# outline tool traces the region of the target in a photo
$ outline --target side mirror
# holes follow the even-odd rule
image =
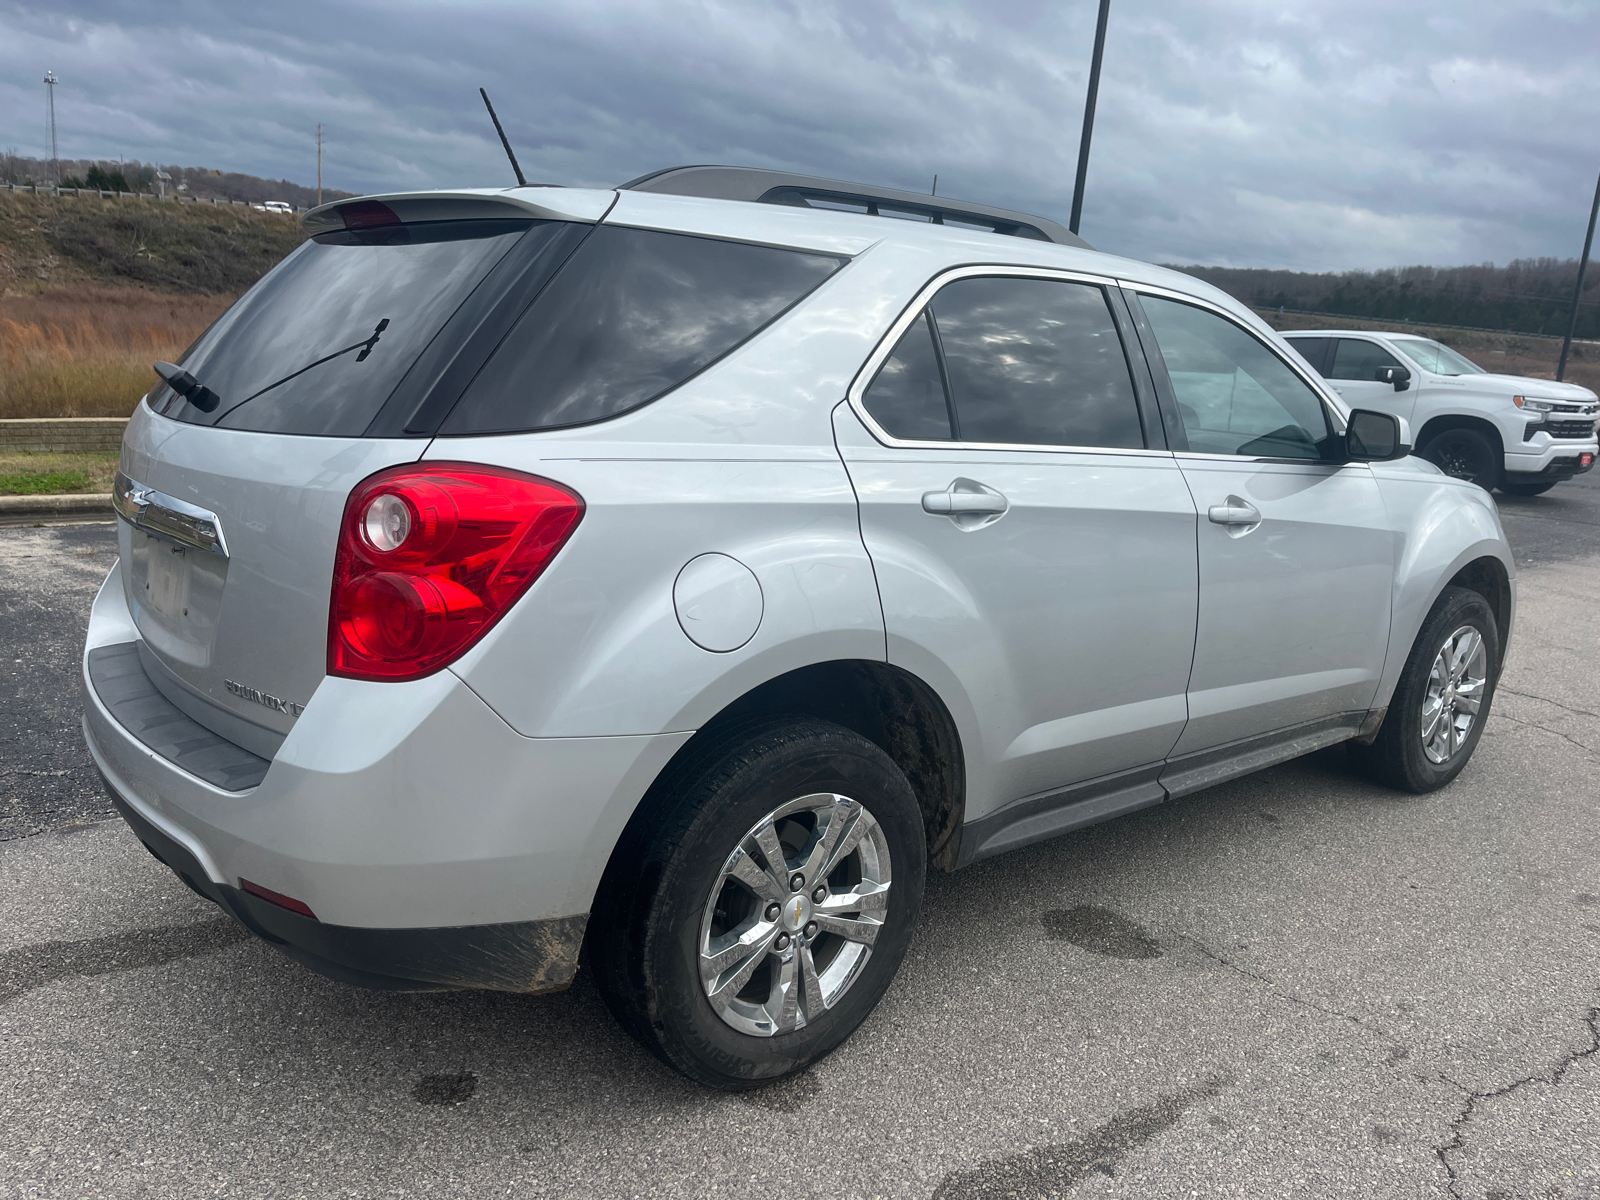
[[[1407,390],[1410,384],[1411,374],[1407,368],[1395,365],[1376,368],[1374,379],[1379,382],[1390,383],[1397,392]]]
[[[1409,425],[1405,420],[1393,414],[1368,410],[1353,410],[1350,415],[1345,436],[1347,460],[1364,462],[1387,461],[1403,458],[1411,453]]]

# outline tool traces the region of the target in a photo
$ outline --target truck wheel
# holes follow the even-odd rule
[[[1456,478],[1465,479],[1491,491],[1500,483],[1503,472],[1500,451],[1491,438],[1475,429],[1457,428],[1445,430],[1434,437],[1420,450],[1420,456],[1436,465],[1446,474]]]
[[[591,954],[601,992],[620,1023],[667,1064],[704,1085],[732,1091],[754,1088],[802,1069],[843,1042],[886,993],[909,944],[922,902],[926,853],[920,808],[905,775],[879,747],[851,731],[828,722],[798,717],[746,727],[711,742],[671,771],[626,831],[601,884],[591,924]]]
[[[1440,595],[1418,635],[1404,667],[1379,734],[1370,746],[1350,745],[1357,762],[1375,779],[1403,790],[1424,794],[1442,787],[1457,777],[1472,756],[1488,718],[1500,665],[1499,632],[1488,603],[1478,592],[1451,586]]]
[[[1508,495],[1523,497],[1537,496],[1546,493],[1554,487],[1558,481],[1553,480],[1533,481],[1515,481],[1503,478],[1499,485],[1499,490]]]

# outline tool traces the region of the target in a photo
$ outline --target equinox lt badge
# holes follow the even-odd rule
[[[228,691],[240,697],[297,718],[304,710],[304,705],[268,694],[251,687],[240,684],[230,679],[225,679],[224,684]]]

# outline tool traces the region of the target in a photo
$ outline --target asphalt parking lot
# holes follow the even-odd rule
[[[1600,692],[1593,683],[1600,638],[1600,473],[1501,508],[1522,567],[1519,623],[1487,733],[1469,770],[1447,790],[1419,799],[1354,779],[1337,749],[931,881],[917,942],[889,995],[850,1043],[797,1079],[741,1098],[704,1092],[662,1068],[617,1030],[585,977],[564,995],[378,994],[323,981],[254,940],[181,886],[110,814],[80,741],[76,665],[89,600],[115,555],[109,524],[0,530],[0,1196],[758,1196],[765,1197],[1190,1196],[1600,1197]]]

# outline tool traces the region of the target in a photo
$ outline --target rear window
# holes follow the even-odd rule
[[[213,412],[201,412],[164,386],[151,400],[155,410],[182,421],[237,429],[311,435],[360,436],[414,362],[466,298],[520,237],[547,238],[563,227],[560,223],[500,219],[423,223],[323,233],[303,244],[227,311],[184,357],[183,366],[221,399]]]
[[[843,264],[834,256],[664,232],[602,226],[585,240],[515,324],[438,430],[443,435],[482,434],[560,428],[600,421],[640,407],[686,381],[740,345],[811,292]]]

